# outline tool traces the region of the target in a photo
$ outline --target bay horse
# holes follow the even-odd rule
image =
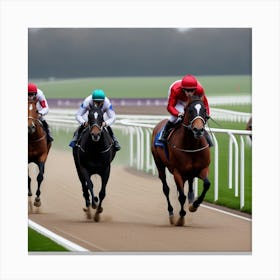
[[[77,143],[73,148],[73,156],[78,176],[82,186],[82,190],[86,208],[83,209],[88,219],[92,218],[90,206],[96,210],[94,217],[94,221],[99,222],[100,218],[100,214],[103,211],[102,204],[106,194],[106,186],[109,179],[111,167],[111,162],[113,161],[116,152],[113,146],[113,141],[107,130],[103,125],[104,120],[103,117],[103,113],[100,106],[94,104],[89,110],[87,127],[81,132],[81,135]],[[101,177],[101,188],[99,194],[99,204],[98,199],[94,194],[94,186],[91,177],[94,173]],[[91,202],[90,199],[90,194],[91,196]]]
[[[173,175],[179,195],[178,198],[181,208],[179,212],[180,217],[175,225],[184,226],[186,212],[184,206],[186,199],[184,192],[184,185],[187,180],[189,187],[188,193],[189,211],[195,212],[204,199],[206,193],[210,187],[210,182],[208,178],[210,159],[210,152],[208,143],[203,135],[205,130],[206,116],[206,112],[205,107],[201,99],[196,96],[192,96],[187,102],[184,111],[184,117],[182,121],[178,123],[168,137],[166,145],[158,139],[162,129],[168,120],[163,120],[155,126],[152,135],[152,143],[151,148],[153,157],[158,171],[158,175],[162,183],[163,188],[163,192],[167,200],[170,224],[174,224],[174,219],[173,208],[170,202],[169,195],[170,190],[166,180],[166,167],[169,171]],[[194,200],[193,181],[196,176],[203,181],[203,190],[196,200]]]
[[[51,142],[48,142],[46,133],[40,120],[40,116],[37,110],[36,105],[36,100],[29,99],[28,102],[28,164],[33,162],[38,166],[39,172],[37,176],[37,184],[36,197],[34,201],[34,206],[39,207],[41,206],[41,202],[40,198],[41,190],[40,191],[41,184],[44,178],[45,165],[49,151],[51,146]],[[28,173],[28,195],[31,199],[32,194],[31,187],[31,179]]]

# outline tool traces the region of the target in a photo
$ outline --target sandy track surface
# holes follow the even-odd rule
[[[80,183],[76,174],[71,152],[66,152],[51,150],[47,161],[45,177],[42,188],[42,205],[39,210],[33,209],[33,213],[28,214],[30,219],[71,241],[93,252],[163,253],[220,252],[238,252],[251,253],[251,221],[245,220],[210,209],[202,207],[195,213],[187,213],[185,227],[177,227],[169,225],[166,201],[162,191],[160,179],[145,174],[134,172],[124,167],[112,165],[112,170],[107,189],[107,195],[103,204],[104,209],[99,223],[86,219],[82,209],[84,205]],[[171,191],[171,200],[175,211],[176,219],[178,218],[179,205],[175,188],[170,183]],[[95,185],[95,196],[99,191],[100,179],[96,174],[93,178]],[[36,167],[31,164],[30,169],[33,180],[33,195],[35,192],[34,180]]]

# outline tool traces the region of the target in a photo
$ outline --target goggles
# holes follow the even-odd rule
[[[181,89],[185,92],[189,92],[191,93],[195,92],[196,89],[194,88],[183,88]]]

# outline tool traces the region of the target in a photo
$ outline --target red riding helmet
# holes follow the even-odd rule
[[[203,88],[201,84],[198,82],[197,85],[196,94],[199,95],[204,95],[204,93],[205,93]]]
[[[187,76],[184,76],[181,82],[181,86],[182,88],[191,89],[196,89],[197,87],[197,80],[194,76],[190,75],[185,75]]]
[[[28,93],[37,93],[37,86],[35,84],[29,83],[28,86]]]

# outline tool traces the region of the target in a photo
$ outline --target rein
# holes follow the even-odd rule
[[[43,136],[38,139],[31,141],[29,142],[32,143],[38,142],[44,139],[45,137],[46,139],[46,134],[43,135]]]
[[[205,146],[201,148],[197,149],[192,149],[194,150],[188,149],[184,149],[180,148],[173,144],[169,142],[167,142],[173,149],[183,152],[190,153],[194,153],[202,151],[209,147],[209,144],[208,144]],[[187,125],[184,123],[182,123],[182,125],[183,127],[189,129],[187,130],[192,130],[192,126],[193,122],[197,119],[201,119],[205,125],[205,120],[200,116],[198,116],[196,117],[192,120],[191,121],[189,125]]]
[[[209,144],[208,144],[205,146],[201,148],[192,150],[179,148],[175,145],[171,144],[169,141],[168,143],[173,149],[178,150],[182,152],[193,153],[201,151],[209,147]]]

